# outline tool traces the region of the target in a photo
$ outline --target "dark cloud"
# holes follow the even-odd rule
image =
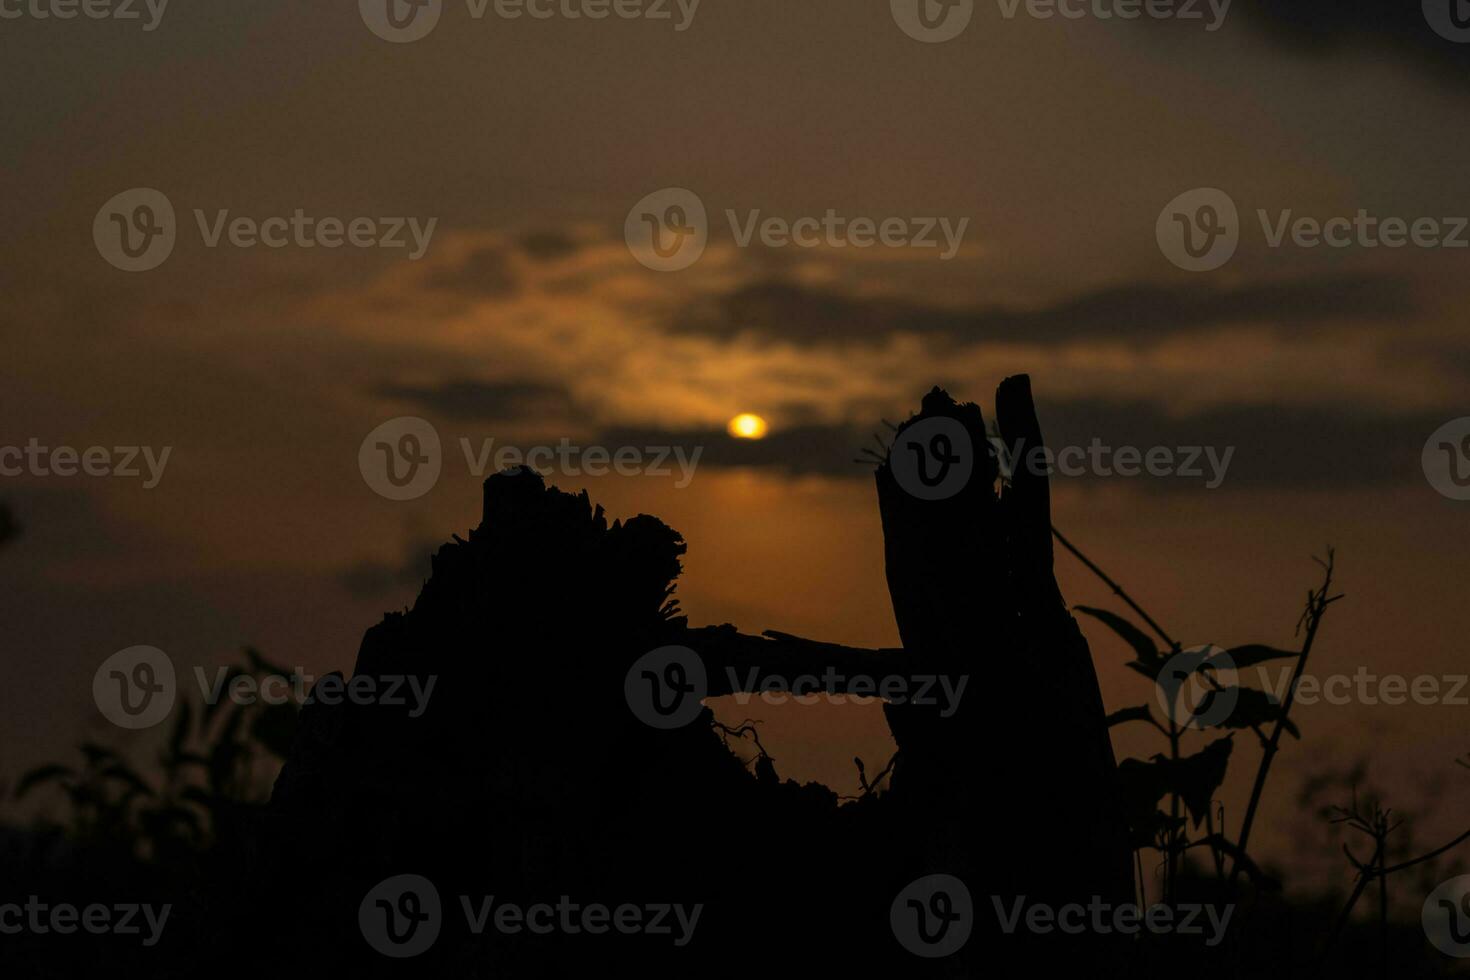
[[[1154,446],[1213,446],[1220,452],[1235,447],[1226,486],[1244,486],[1346,488],[1393,483],[1424,483],[1420,457],[1424,441],[1449,418],[1442,414],[1377,415],[1315,406],[1225,406],[1186,416],[1169,415],[1150,405],[1079,401],[1041,406],[1042,429],[1049,444],[1087,446],[1095,438],[1112,447],[1134,446],[1145,450]],[[1143,483],[1198,487],[1199,481],[1174,478]]]
[[[519,241],[522,251],[529,257],[537,261],[549,261],[567,257],[577,252],[580,247],[575,240],[557,231],[537,231],[522,236]]]
[[[1302,53],[1321,54],[1358,51],[1369,54],[1387,52],[1398,56],[1418,69],[1432,72],[1447,81],[1462,84],[1470,79],[1470,45],[1455,43],[1435,32],[1428,23],[1424,5],[1416,0],[1235,0],[1229,16],[1242,16],[1249,23],[1264,30],[1281,43]],[[1429,0],[1444,7],[1444,16],[1460,8],[1463,0]]]
[[[1134,339],[1152,337],[1225,323],[1288,323],[1299,325],[1328,320],[1380,321],[1409,316],[1415,309],[1407,280],[1384,276],[1359,275],[1311,277],[1224,287],[1202,280],[1176,285],[1134,283],[1102,288],[1036,308],[976,307],[953,309],[910,301],[858,298],[781,281],[764,281],[696,302],[675,314],[669,325],[675,331],[725,338],[747,332],[801,344],[869,342],[902,332],[941,337],[957,342],[1016,341],[1039,343],[1077,339]]]
[[[1179,474],[1164,478],[1108,476],[1096,473],[1056,478],[1089,482],[1113,480],[1144,490],[1199,490],[1211,479],[1210,464],[1203,447],[1212,447],[1218,460],[1232,447],[1224,487],[1349,488],[1424,481],[1420,458],[1425,439],[1449,417],[1425,413],[1385,417],[1316,407],[1233,406],[1216,408],[1187,416],[1174,416],[1150,404],[1086,400],[1042,403],[1041,420],[1049,448],[1077,447],[1089,451],[1095,440],[1109,450],[1104,459],[1126,446],[1144,453],[1157,446],[1171,450],[1174,470],[1191,461],[1201,475]],[[720,468],[753,467],[784,474],[869,478],[871,464],[855,462],[863,448],[876,448],[873,431],[855,427],[810,425],[774,431],[766,440],[734,440],[722,430],[663,431],[648,429],[616,429],[601,433],[597,442],[608,447],[674,445],[703,448],[699,466]],[[884,442],[892,437],[881,423],[873,427]],[[1181,452],[1199,446],[1200,453]]]
[[[123,486],[124,481],[111,478],[89,479],[55,477],[6,489],[6,497],[0,503],[0,538],[7,537],[18,561],[64,561],[112,557],[128,549],[147,548],[148,541],[136,527],[110,516],[105,497],[108,492],[127,492],[136,488]],[[7,517],[9,534],[5,535]]]
[[[815,425],[803,425],[773,431],[762,440],[734,439],[724,429],[664,430],[652,428],[613,428],[599,433],[593,442],[611,449],[622,447],[682,446],[690,457],[696,448],[700,448],[699,465],[723,468],[749,467],[772,470],[788,475],[860,475],[872,470],[853,461],[864,444],[875,448],[871,435],[850,427]]]
[[[498,245],[485,245],[474,250],[455,266],[436,266],[426,279],[426,285],[432,289],[473,297],[502,298],[514,295],[519,288],[519,284],[512,270],[506,251]]]
[[[530,382],[506,382],[457,379],[426,385],[382,384],[371,393],[377,397],[410,403],[436,416],[461,421],[501,421],[564,417],[576,407],[569,393],[563,386]]]

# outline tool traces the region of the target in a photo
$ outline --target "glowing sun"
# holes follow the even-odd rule
[[[754,440],[764,438],[768,431],[768,423],[758,415],[747,413],[742,413],[731,419],[727,427],[729,434],[736,438]]]

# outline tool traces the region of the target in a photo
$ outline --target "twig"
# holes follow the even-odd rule
[[[1329,548],[1326,562],[1317,561],[1324,569],[1324,582],[1318,591],[1309,594],[1306,609],[1300,622],[1306,624],[1306,634],[1301,652],[1270,738],[1263,747],[1263,753],[1242,825],[1238,846],[1245,853],[1272,762],[1279,748],[1280,739],[1295,699],[1296,691],[1304,671],[1323,617],[1328,607],[1343,596],[1330,596],[1330,591],[1335,563],[1335,552]],[[1240,862],[1237,858],[1232,868],[1231,883],[1237,883],[1241,872]]]
[[[1113,593],[1120,598],[1150,626],[1172,651],[1177,652],[1181,646],[1170,637],[1154,619],[1148,614],[1112,579],[1065,537],[1054,525],[1051,532],[1059,542],[1101,580],[1112,589]]]

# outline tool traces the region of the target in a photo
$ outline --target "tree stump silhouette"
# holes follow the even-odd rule
[[[776,958],[787,968],[974,976],[1007,946],[1036,961],[1086,961],[1093,973],[1106,972],[1097,942],[1001,934],[992,901],[1130,903],[1131,853],[1115,790],[1115,765],[1087,643],[1063,603],[1053,573],[1047,480],[1022,470],[997,494],[997,463],[979,409],[935,389],[903,427],[876,477],[888,582],[903,649],[864,650],[777,634],[747,636],[729,625],[691,629],[671,598],[685,544],[676,532],[647,515],[610,525],[585,494],[563,494],[526,470],[487,479],[481,525],[439,550],[417,602],[367,631],[355,675],[435,677],[434,695],[421,717],[385,704],[309,703],[272,799],[272,836],[250,905],[268,910],[283,946],[306,965],[384,975],[400,964],[369,951],[358,933],[358,902],[379,880],[410,872],[433,880],[444,903],[443,936],[418,961],[469,976],[561,976],[625,959],[648,975],[727,976],[763,968],[744,953]],[[642,655],[673,644],[697,655],[711,697],[814,675],[844,694],[854,678],[971,678],[951,715],[930,704],[887,704],[884,710],[899,750],[889,790],[842,806],[827,787],[781,780],[768,756],[750,769],[732,754],[707,707],[685,726],[661,731],[636,718],[625,698],[625,680]],[[472,935],[459,912],[459,895],[493,895],[523,904],[568,895],[584,902],[704,903],[695,939],[679,949],[649,936]],[[974,898],[975,937],[944,961],[917,958],[894,941],[889,906],[909,881],[939,872],[963,879]],[[941,417],[959,423],[973,453],[970,480],[954,495],[924,500],[899,485],[892,460],[923,423]],[[1008,443],[1042,444],[1027,380],[1008,379],[996,394],[1000,433]]]

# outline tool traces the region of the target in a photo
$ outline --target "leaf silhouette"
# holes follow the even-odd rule
[[[1299,656],[1299,652],[1280,649],[1261,644],[1248,644],[1225,651],[1236,669],[1244,668],[1275,659],[1292,659]]]
[[[1110,727],[1130,721],[1138,721],[1153,722],[1149,706],[1147,704],[1121,709],[1108,715],[1105,720],[1108,727]]]
[[[1233,745],[1233,736],[1227,736],[1213,742],[1197,754],[1177,760],[1166,760],[1173,787],[1179,792],[1197,827],[1208,813],[1210,801],[1224,780]]]
[[[1157,648],[1145,633],[1128,620],[1107,610],[1084,606],[1075,606],[1074,610],[1095,618],[1110,628],[1125,640],[1136,652],[1140,661],[1146,664],[1160,659],[1160,654]]]
[[[133,795],[141,795],[149,797],[156,795],[154,790],[135,772],[125,764],[118,762],[109,765],[100,770],[99,776],[104,779],[108,779],[123,783],[129,790],[129,798]]]
[[[1124,666],[1157,683],[1163,668],[1167,662],[1161,658],[1147,662],[1135,660],[1126,662]]]
[[[1167,793],[1176,792],[1184,802],[1197,827],[1208,813],[1210,801],[1224,779],[1233,745],[1233,736],[1227,735],[1213,742],[1197,754],[1176,760],[1160,755],[1147,762],[1136,759],[1125,759],[1118,767],[1119,786],[1132,823],[1154,811],[1157,801]]]
[[[34,788],[48,782],[74,778],[76,774],[71,768],[58,764],[48,764],[29,771],[20,778],[15,790],[15,799],[21,799]]]
[[[1258,886],[1270,891],[1280,891],[1281,885],[1278,880],[1264,873],[1252,858],[1234,842],[1217,833],[1200,839],[1189,846],[1207,846],[1222,853],[1237,862],[1241,868]]]
[[[1227,717],[1216,723],[1213,727],[1240,729],[1264,725],[1281,719],[1284,729],[1297,739],[1302,737],[1295,723],[1283,715],[1281,704],[1270,693],[1247,687],[1234,687],[1238,699],[1234,708]],[[1199,713],[1205,711],[1217,692],[1211,691],[1202,700],[1198,708]]]

